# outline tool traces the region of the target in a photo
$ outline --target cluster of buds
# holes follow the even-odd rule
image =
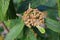
[[[25,25],[29,27],[34,26],[38,26],[39,25],[40,26],[44,24],[44,20],[45,16],[44,12],[41,12],[37,9],[33,9],[31,8],[26,11],[24,13],[22,18],[23,18]]]

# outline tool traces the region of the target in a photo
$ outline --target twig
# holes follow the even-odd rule
[[[32,8],[31,7],[31,3],[29,3],[28,9]]]
[[[4,22],[0,22],[0,26],[2,26],[4,30],[7,30],[5,31],[9,32],[9,29],[7,27]]]

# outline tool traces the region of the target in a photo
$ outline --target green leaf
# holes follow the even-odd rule
[[[40,5],[45,5],[46,4],[46,0],[31,0],[31,7],[34,8],[38,7]]]
[[[13,2],[13,0],[10,0],[9,8],[8,9],[6,15],[6,20],[11,19],[15,19],[16,17],[16,12]]]
[[[59,40],[59,34],[58,33],[53,31],[49,29],[47,29],[48,40]]]
[[[58,10],[58,15],[60,18],[60,0],[57,0]]]
[[[23,0],[13,0],[14,3],[19,3]]]
[[[9,28],[11,28],[17,24],[19,24],[20,19],[10,19],[12,20],[4,21],[5,25]]]
[[[7,9],[8,9],[9,3],[10,0],[0,0],[0,19],[2,22],[5,18]]]
[[[56,5],[56,1],[58,0],[44,0],[47,1],[45,5],[50,7],[54,7]]]
[[[5,39],[6,40],[13,40],[19,35],[22,30],[24,26],[23,20],[20,19],[19,24],[16,24],[10,31],[7,35]]]
[[[27,33],[27,35],[25,39],[23,40],[37,40],[35,36],[33,31],[30,29],[29,29]]]
[[[47,16],[52,19],[57,20],[56,18],[58,15],[58,14],[56,9],[47,9],[48,16],[47,14]],[[52,15],[51,16],[51,14],[52,14]]]
[[[45,29],[43,27],[37,26],[36,26],[39,31],[43,34],[45,34]]]
[[[49,18],[46,18],[46,22],[47,28],[48,28],[56,32],[60,33],[60,23],[56,21]]]

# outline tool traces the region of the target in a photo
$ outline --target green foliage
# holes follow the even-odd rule
[[[40,5],[45,5],[46,4],[46,0],[30,0],[31,4],[31,7],[34,8],[38,7]],[[27,0],[27,1],[28,1],[29,0]]]
[[[5,19],[7,10],[9,5],[9,1],[11,0],[0,0],[0,21],[3,21]]]
[[[19,3],[24,0],[13,0],[14,3]]]
[[[50,7],[54,7],[56,5],[56,1],[58,0],[44,0],[47,1],[45,5]]]
[[[56,0],[30,0],[31,2],[31,7],[34,8],[38,7],[40,5],[44,5],[50,7],[54,7],[56,4]]]
[[[0,21],[3,21],[5,24],[10,30],[9,33],[6,36],[4,40],[60,40],[60,22],[58,22],[58,20],[55,18],[59,16],[60,17],[60,0],[0,0]],[[16,14],[18,12],[18,13],[24,13],[28,8],[29,3],[31,3],[31,8],[37,8],[39,6],[43,5],[43,6],[47,6],[46,10],[48,14],[47,16],[50,18],[46,18],[45,22],[46,22],[46,26],[47,28],[45,29],[41,27],[37,26],[37,28],[35,29],[33,27],[32,29],[28,28],[26,26],[24,26],[24,22],[23,22],[22,18],[19,19],[19,18],[16,19]],[[2,28],[0,29],[0,34],[3,29]],[[34,34],[37,33],[37,36]],[[58,5],[58,9],[57,9],[57,5]],[[5,21],[5,19],[9,19]],[[14,2],[14,4],[13,3]],[[18,11],[16,12],[16,11]],[[15,10],[16,9],[16,10]],[[44,34],[43,33],[44,33]]]
[[[48,28],[56,32],[60,33],[60,23],[56,21],[49,18],[46,18],[46,22],[47,28]]]
[[[45,34],[45,29],[44,28],[40,26],[36,26],[39,31],[43,34]]]
[[[47,31],[48,39],[46,40],[60,40],[59,38],[59,34],[49,29],[47,29]]]
[[[12,20],[4,21],[4,22],[7,27],[11,29],[11,28],[17,24],[19,24],[20,19],[10,19]]]
[[[48,9],[47,11],[48,15],[47,16],[52,19],[55,20],[57,20],[58,14],[57,10],[58,11],[57,9]],[[51,16],[51,14],[52,14],[52,15]]]
[[[37,40],[32,29],[29,29],[27,33],[26,38],[23,40]]]
[[[16,12],[13,2],[13,0],[10,0],[10,3],[8,9],[6,13],[6,20],[9,19],[15,19],[16,17]]]
[[[22,30],[24,26],[23,20],[20,19],[20,20],[19,24],[16,24],[10,31],[7,35],[5,39],[6,40],[13,40],[19,35]]]
[[[60,0],[57,0],[58,10],[58,15],[60,18]]]

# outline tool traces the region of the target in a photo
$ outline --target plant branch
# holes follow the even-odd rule
[[[0,26],[2,26],[4,30],[7,30],[5,31],[9,32],[9,29],[7,27],[4,22],[0,22]]]

